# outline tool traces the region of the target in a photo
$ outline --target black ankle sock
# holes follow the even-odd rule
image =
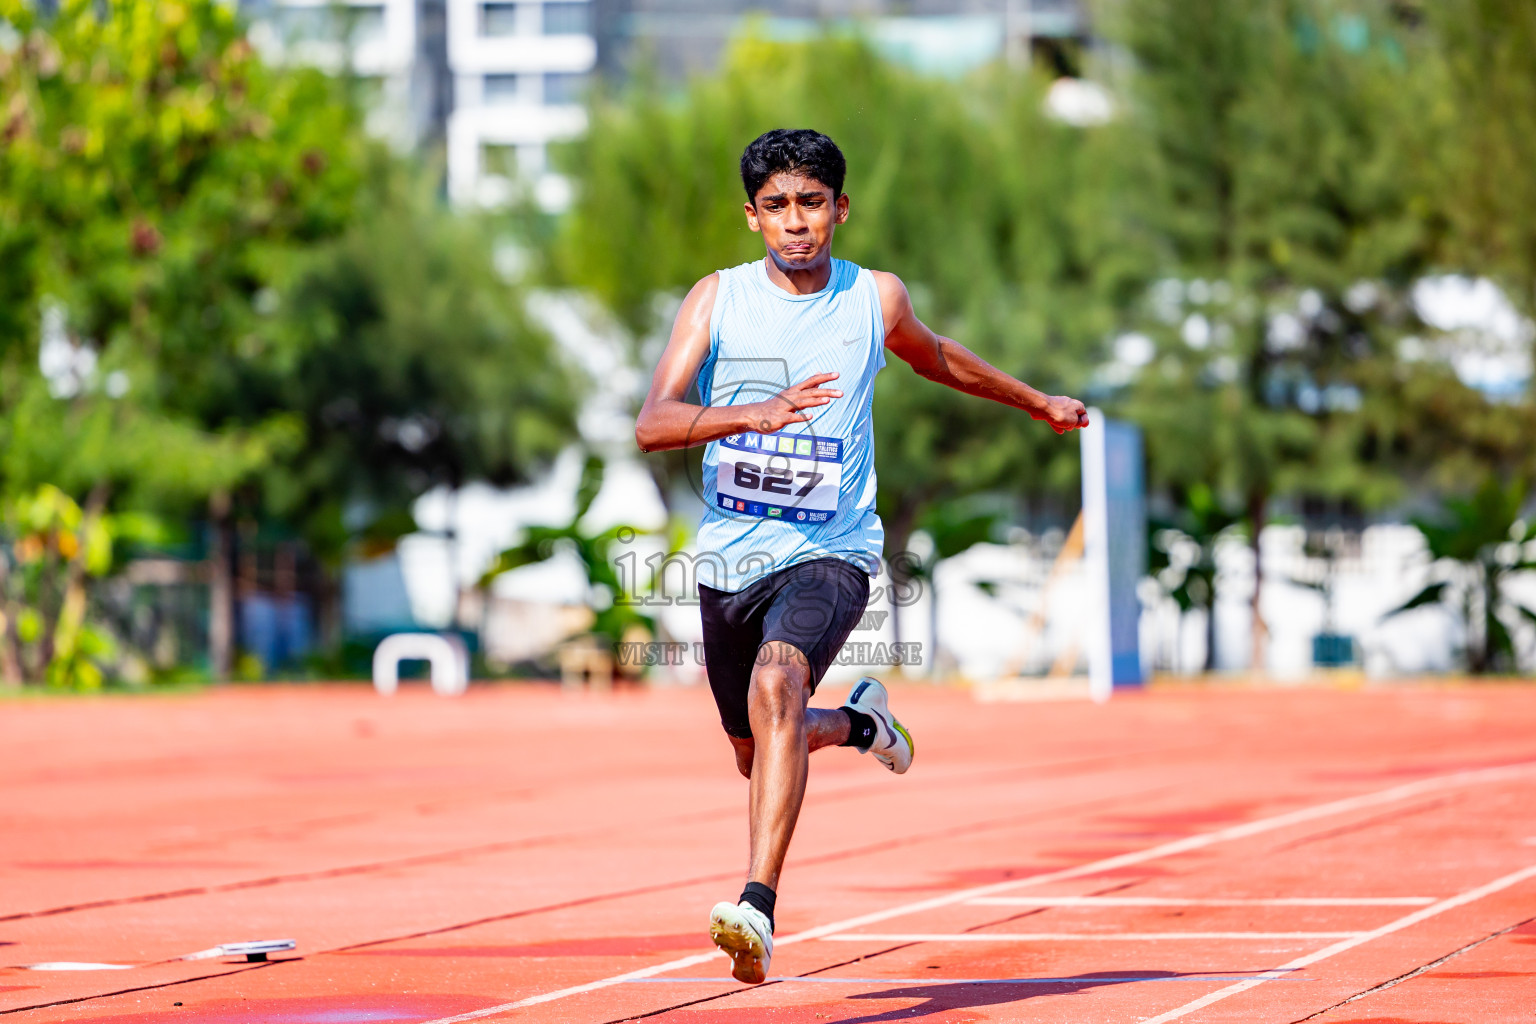
[[[776,894],[775,890],[761,883],[749,882],[745,887],[739,901],[744,902],[759,910],[767,918],[772,930],[774,923],[774,910],[776,899]]]
[[[877,727],[872,717],[847,706],[840,708],[849,718],[850,722],[849,738],[840,745],[855,747],[861,751],[867,751],[877,737]]]

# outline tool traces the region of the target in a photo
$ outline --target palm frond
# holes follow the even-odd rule
[[[1401,605],[1385,613],[1384,618],[1393,616],[1420,607],[1441,602],[1448,583],[1438,582],[1428,585],[1417,594]]]

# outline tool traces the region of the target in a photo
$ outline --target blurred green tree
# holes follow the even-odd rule
[[[1447,87],[1430,114],[1450,124],[1445,143],[1425,162],[1448,222],[1446,256],[1451,264],[1496,278],[1524,314],[1536,314],[1536,177],[1529,172],[1536,163],[1536,19],[1525,0],[1440,0],[1423,8],[1431,27],[1439,34]]]
[[[50,17],[21,0],[0,0],[0,19],[11,31],[0,44],[0,290],[0,494],[30,499],[45,484],[111,509],[137,509],[212,520],[210,644],[214,674],[227,673],[232,653],[231,520],[249,517],[303,538],[329,572],[321,598],[335,606],[335,569],[354,541],[386,545],[413,528],[409,502],[433,486],[522,480],[572,435],[577,382],[522,310],[523,295],[497,271],[494,231],[483,217],[452,212],[363,129],[352,81],[310,69],[268,67],[252,52],[233,8],[216,0],[68,0]],[[57,559],[36,566],[71,571]]]
[[[290,255],[337,232],[351,215],[364,136],[335,82],[314,71],[274,71],[256,58],[231,7],[213,0],[65,0],[50,14],[24,0],[0,0],[0,98],[0,254],[5,270],[0,276],[0,492],[20,497],[52,483],[72,495],[99,494],[99,503],[184,514],[235,485],[296,439],[296,426],[285,412],[244,426],[198,415],[194,407],[211,359],[252,349],[258,300]]]
[[[273,287],[268,314],[254,335],[269,357],[252,360],[230,352],[208,362],[196,398],[199,418],[253,426],[284,415],[299,425],[297,440],[253,474],[236,496],[242,513],[295,530],[330,573],[324,596],[333,602],[339,593],[334,574],[345,557],[386,551],[402,535],[416,530],[410,505],[425,492],[439,486],[455,490],[472,480],[507,485],[524,482],[573,438],[580,377],[524,312],[525,293],[497,271],[497,225],[484,215],[447,209],[438,199],[429,176],[413,173],[378,151],[369,162],[358,204],[371,212],[355,220],[340,237],[291,262]],[[334,630],[337,620],[334,608],[320,618]]]
[[[349,218],[363,141],[334,84],[316,72],[273,72],[256,59],[229,7],[209,0],[68,0],[47,20],[21,0],[0,0],[0,15],[19,41],[0,53],[0,90],[7,98],[0,177],[0,251],[6,252],[6,301],[0,344],[8,385],[0,409],[26,418],[29,443],[8,462],[3,485],[31,486],[43,478],[75,487],[88,482],[133,489],[136,501],[196,496],[232,483],[270,452],[259,429],[223,436],[184,410],[210,357],[250,346],[256,299],[288,254],[337,231]],[[117,430],[147,432],[165,428],[169,446],[109,444]],[[57,441],[39,436],[40,417],[52,416]],[[187,488],[170,486],[173,477],[190,470]],[[195,465],[165,465],[179,454]],[[265,423],[282,439],[288,429]]]
[[[1344,5],[1327,0],[1129,0],[1109,26],[1133,56],[1131,121],[1141,136],[1130,152],[1148,183],[1138,217],[1164,245],[1165,278],[1150,289],[1132,321],[1154,346],[1119,408],[1146,427],[1152,483],[1187,493],[1201,482],[1245,510],[1255,564],[1253,665],[1262,666],[1265,629],[1259,609],[1263,577],[1257,546],[1276,499],[1304,494],[1351,500],[1372,508],[1400,499],[1414,482],[1449,477],[1468,455],[1510,454],[1519,421],[1458,380],[1445,364],[1402,359],[1399,345],[1427,332],[1408,296],[1412,283],[1432,267],[1437,213],[1420,176],[1408,171],[1442,138],[1443,119],[1434,116],[1441,77],[1433,40],[1391,3]]]

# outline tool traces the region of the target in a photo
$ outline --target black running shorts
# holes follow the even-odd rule
[[[733,737],[751,738],[748,710],[748,691],[753,668],[763,645],[774,640],[791,644],[808,658],[812,693],[862,615],[869,598],[870,575],[846,560],[829,557],[801,563],[776,571],[733,594],[698,584],[702,616],[704,651],[707,673],[725,731]]]

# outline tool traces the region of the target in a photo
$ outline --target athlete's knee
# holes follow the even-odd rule
[[[804,672],[791,665],[768,663],[758,665],[753,674],[749,695],[749,703],[754,724],[759,722],[770,728],[799,723],[804,717],[806,680]]]

